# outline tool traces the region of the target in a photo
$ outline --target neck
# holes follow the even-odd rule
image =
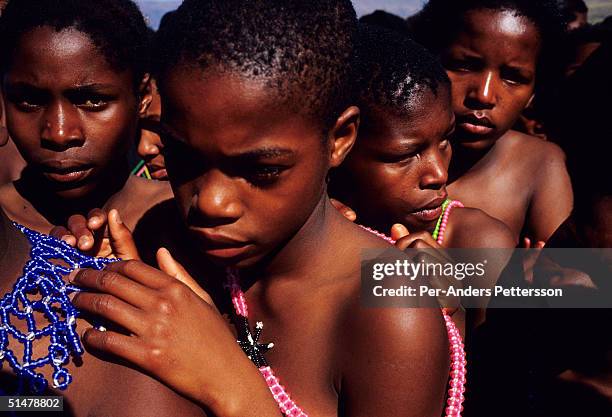
[[[77,198],[65,198],[44,186],[45,180],[41,178],[41,174],[26,167],[20,179],[14,183],[16,189],[21,196],[31,203],[38,212],[52,225],[65,224],[70,216],[77,213],[85,214],[95,208],[102,208],[112,196],[122,189],[129,177],[129,169],[126,159],[108,168],[106,178],[91,192],[85,196]]]
[[[461,177],[471,169],[490,151],[492,147],[480,148],[475,148],[467,147],[459,143],[453,147],[453,154],[449,169],[449,184]]]
[[[2,273],[0,276],[0,288],[4,288],[7,282],[12,283],[18,270],[22,268],[25,257],[29,250],[29,244],[27,240],[13,225],[2,209],[0,209],[0,270]]]

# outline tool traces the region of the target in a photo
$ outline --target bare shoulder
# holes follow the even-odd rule
[[[517,131],[511,130],[499,139],[495,146],[504,154],[532,164],[541,164],[546,162],[553,163],[558,162],[565,163],[565,155],[561,148],[554,143],[529,135]]]
[[[10,182],[0,186],[0,204],[4,207],[11,207],[15,205],[18,201],[18,197],[20,197],[13,183],[14,182]]]
[[[464,207],[466,208],[455,208],[449,218],[446,247],[453,248],[514,248],[517,244],[511,231],[504,223],[499,220],[492,217],[480,209]]]
[[[340,393],[349,410],[356,410],[349,415],[362,416],[381,415],[432,416],[441,415],[450,363],[448,339],[442,314],[439,308],[384,308],[370,309],[362,307],[356,299],[356,304],[346,309],[341,327],[340,341],[335,354],[341,380]]]
[[[172,198],[173,194],[169,182],[165,181],[150,180],[134,176],[130,176],[126,184],[125,190],[128,192],[131,198],[136,198],[143,199],[146,205],[150,206],[162,201]]]
[[[100,403],[97,408],[97,412],[91,414],[131,417],[146,415],[165,416],[169,417],[176,416],[203,417],[207,414],[197,405],[189,401],[154,379],[137,371],[118,365],[110,365],[109,370],[113,369],[111,378],[106,380],[104,385],[109,386],[108,381],[118,380],[117,375],[123,375],[116,387],[108,388],[114,394],[105,396],[106,400],[99,398]],[[108,398],[114,399],[110,402]]]

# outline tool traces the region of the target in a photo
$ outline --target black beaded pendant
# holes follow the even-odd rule
[[[263,328],[263,322],[257,322],[256,324],[254,334],[251,329],[248,318],[241,316],[237,316],[236,318],[238,334],[238,338],[237,342],[246,354],[249,359],[259,368],[268,366],[266,359],[263,355],[271,349],[274,345],[274,343],[259,343],[259,338],[261,335]]]

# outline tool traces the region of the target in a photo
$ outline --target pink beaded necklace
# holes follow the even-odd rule
[[[257,322],[255,332],[252,334],[248,319],[248,308],[245,296],[240,286],[240,280],[237,270],[229,267],[226,271],[227,282],[235,312],[239,319],[238,328],[240,338],[238,342],[250,359],[255,363],[265,380],[282,413],[287,416],[294,417],[309,417],[291,398],[263,357],[264,353],[273,347],[273,343],[258,343],[263,327],[263,322]],[[447,405],[445,412],[445,417],[461,417],[463,406],[466,377],[466,360],[464,347],[460,333],[446,309],[441,309],[444,319],[450,344],[450,356],[452,361],[448,394]],[[436,232],[439,228],[437,239],[438,244],[442,244],[449,214],[453,207],[464,207],[459,201],[453,201],[446,204],[436,227]],[[372,229],[362,226],[363,228],[392,244],[396,243],[393,239]]]

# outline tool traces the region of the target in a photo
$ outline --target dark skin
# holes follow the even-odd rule
[[[126,366],[104,360],[99,356],[88,350],[82,357],[82,363],[77,364],[72,361],[66,366],[74,378],[67,391],[61,391],[50,388],[44,395],[60,395],[64,397],[64,409],[69,411],[64,415],[77,416],[140,416],[144,415],[171,416],[181,415],[190,416],[203,416],[204,412],[194,404],[186,400],[155,380]],[[12,226],[7,216],[0,209],[0,268],[3,272],[0,278],[0,294],[5,294],[11,290],[15,281],[22,273],[23,266],[29,258],[30,245],[25,236]],[[16,388],[16,380],[5,365],[0,376],[3,389],[10,390]],[[33,357],[38,358],[48,354],[46,343],[34,343]],[[91,322],[80,317],[77,321],[77,328],[80,332],[92,327]],[[27,331],[25,320],[11,320],[23,332]],[[12,343],[11,347],[19,358],[22,354],[21,345]],[[43,372],[49,381],[51,376],[49,372]],[[37,323],[43,323],[43,319],[38,317]]]
[[[350,206],[355,209],[361,223],[386,232],[396,223],[403,224],[411,233],[424,231],[432,234],[441,212],[441,205],[447,197],[448,168],[452,153],[450,140],[455,128],[455,118],[450,106],[450,91],[442,85],[436,95],[428,89],[418,94],[418,103],[408,115],[395,114],[387,109],[370,107],[366,110],[358,141],[341,168],[352,180],[353,192],[346,196]],[[506,226],[477,209],[462,208],[454,210],[449,220],[444,247],[514,247],[516,243]]]
[[[289,109],[266,85],[234,74],[179,66],[165,76],[162,120],[168,133],[164,137],[168,170],[180,212],[202,256],[220,266],[239,266],[252,321],[265,321],[264,340],[273,340],[276,346],[266,356],[298,405],[314,416],[370,416],[375,415],[440,416],[448,371],[448,347],[439,309],[365,309],[358,303],[360,247],[388,248],[387,244],[346,220],[328,201],[325,179],[328,169],[341,163],[355,140],[360,113],[355,106],[345,109],[325,138],[313,118]],[[74,299],[79,308],[109,317],[133,333],[130,337],[92,330],[86,333],[85,343],[121,356],[155,374],[176,390],[211,408],[215,415],[278,415],[278,409],[256,369],[247,361],[218,311],[229,314],[228,295],[222,287],[224,278],[210,271],[197,271],[198,283],[209,291],[202,299],[177,280],[177,266],[164,250],[157,256],[165,275],[137,262],[119,263],[102,272],[84,271],[74,276],[75,282],[101,292]],[[188,381],[175,372],[175,367],[189,369],[192,379]],[[169,308],[160,310],[158,302],[160,295]],[[151,362],[160,365],[151,370]]]
[[[151,98],[146,78],[136,93],[132,69],[120,71],[112,67],[86,34],[75,29],[66,29],[58,32],[44,25],[23,35],[9,67],[3,78],[3,87],[8,131],[27,163],[27,169],[19,180],[1,187],[0,204],[11,219],[40,232],[48,233],[53,225],[70,223],[70,216],[77,213],[86,214],[96,207],[121,209],[123,221],[133,228],[145,211],[156,203],[170,197],[170,190],[165,185],[130,177],[127,162],[127,150],[137,131],[138,114],[146,109]],[[94,240],[86,239],[78,245],[82,249],[91,249]],[[92,226],[103,224],[104,219],[102,213]]]
[[[141,131],[137,149],[138,154],[145,162],[152,178],[158,180],[167,180],[167,173],[165,169],[165,162],[163,154],[163,145],[160,137],[156,132],[156,127],[159,123],[161,112],[161,99],[157,90],[155,80],[151,80],[151,85],[152,99],[150,104],[145,113],[141,118]]]
[[[532,97],[536,80],[536,65],[541,46],[540,38],[536,27],[524,17],[517,17],[513,12],[483,9],[469,11],[464,17],[465,25],[460,33],[442,53],[442,61],[452,82],[453,109],[457,118],[457,129],[453,139],[455,156],[450,167],[448,191],[450,196],[461,201],[468,206],[479,208],[489,215],[502,221],[510,228],[516,241],[525,234],[533,241],[546,241],[569,214],[572,206],[572,192],[563,152],[556,145],[510,130]]]
[[[350,178],[339,192],[343,201],[347,201],[356,212],[360,223],[385,232],[390,230],[400,249],[429,247],[438,248],[513,248],[517,245],[511,233],[503,223],[474,208],[454,208],[450,216],[442,247],[431,236],[441,212],[441,206],[448,196],[446,187],[452,152],[450,139],[455,128],[449,88],[440,85],[436,94],[428,88],[416,93],[414,100],[418,102],[408,114],[404,111],[400,114],[389,109],[372,106],[364,106],[364,113],[358,141],[342,166],[340,177]],[[483,286],[493,285],[508,259],[502,256],[497,269],[490,263],[487,269],[491,281]],[[462,320],[462,313],[454,316],[455,320]]]

